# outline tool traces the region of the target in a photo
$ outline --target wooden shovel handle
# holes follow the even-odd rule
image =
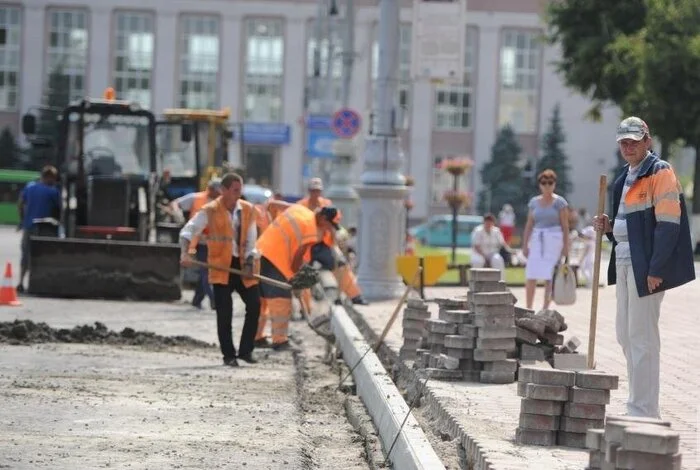
[[[195,260],[190,260],[192,265],[216,270],[225,271],[242,276],[246,274],[243,271],[228,267],[211,264],[202,262]],[[292,286],[287,283],[257,274],[253,274],[252,276],[262,282],[287,290],[292,290]]]
[[[595,356],[595,346],[597,322],[598,297],[601,259],[602,237],[602,232],[596,232],[594,266],[592,283],[591,310],[589,329],[588,360],[588,369],[593,369],[595,365],[594,354]],[[607,175],[600,175],[598,198],[598,207],[597,216],[601,217],[605,210],[605,202],[607,194]]]

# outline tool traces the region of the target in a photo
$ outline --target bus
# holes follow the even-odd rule
[[[21,191],[28,183],[38,181],[40,177],[40,172],[36,171],[19,170],[11,169],[0,169],[0,224],[11,225],[17,225],[20,223],[17,205]]]

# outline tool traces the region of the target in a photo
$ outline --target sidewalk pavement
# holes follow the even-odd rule
[[[453,417],[466,435],[477,441],[495,463],[491,468],[500,469],[520,468],[519,464],[527,464],[521,468],[545,468],[549,470],[584,469],[588,461],[587,451],[560,447],[519,446],[513,442],[521,401],[516,392],[516,384],[497,385],[463,382],[442,382],[434,380],[428,383],[429,390],[449,416]],[[662,417],[671,421],[673,429],[681,432],[681,451],[683,455],[683,470],[700,470],[700,377],[698,373],[700,346],[697,327],[700,323],[700,290],[694,282],[668,292],[663,301],[660,323],[662,347],[661,353],[661,407]],[[599,289],[599,299],[595,353],[596,369],[619,375],[619,389],[612,391],[608,414],[624,414],[628,390],[625,361],[615,335],[615,287],[611,286]],[[582,341],[579,351],[586,354],[590,318],[591,290],[578,289],[576,305],[560,307],[551,306],[565,316],[568,326],[565,337],[576,336]],[[368,306],[355,306],[365,323],[378,335],[382,332],[388,319],[396,305],[396,301],[375,302]],[[402,344],[401,329],[402,312],[395,322],[384,343],[397,355]],[[464,295],[468,288],[426,288],[426,299]],[[524,288],[512,288],[512,292],[518,299],[517,305],[524,305]],[[537,310],[541,307],[543,288],[538,288],[535,304]],[[433,318],[437,318],[437,304],[429,303]]]

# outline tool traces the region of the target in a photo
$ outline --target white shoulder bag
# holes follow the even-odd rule
[[[555,270],[553,285],[552,300],[558,305],[573,305],[576,301],[576,293],[577,283],[575,274],[573,270],[568,264],[568,256],[563,264],[559,264]]]

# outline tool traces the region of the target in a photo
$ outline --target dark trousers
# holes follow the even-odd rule
[[[208,268],[199,268],[199,280],[195,288],[194,296],[192,300],[192,304],[199,308],[206,294],[213,309],[215,305],[215,302],[213,290],[208,279]],[[196,258],[198,261],[206,263],[208,259],[208,248],[206,244],[199,243],[197,247],[196,252]]]
[[[233,307],[232,294],[235,290],[239,294],[245,305],[245,319],[240,341],[239,356],[245,356],[253,352],[260,310],[260,297],[258,284],[248,288],[244,286],[240,275],[229,274],[229,281],[227,285],[221,284],[213,284],[214,297],[217,316],[217,330],[221,351],[225,360],[236,358],[236,352],[232,338],[232,325]],[[232,258],[231,267],[235,269],[241,269],[240,258]]]

